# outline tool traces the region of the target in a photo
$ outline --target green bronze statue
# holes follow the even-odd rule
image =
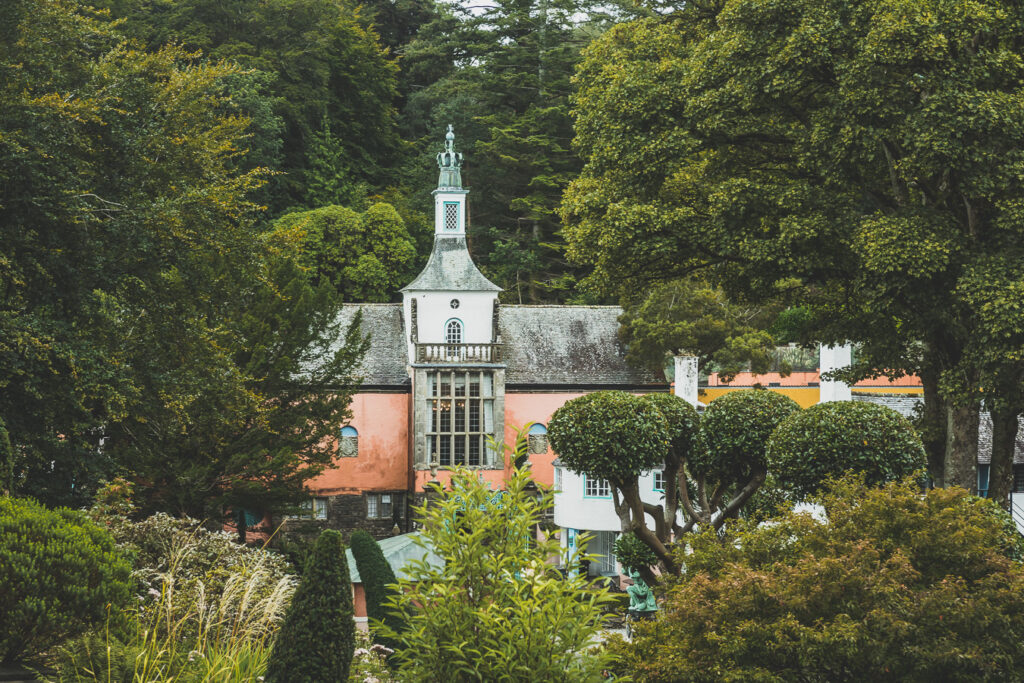
[[[649,587],[636,570],[630,570],[628,574],[633,581],[633,585],[627,587],[627,592],[630,597],[630,602],[629,611],[637,613],[650,613],[658,610],[653,593]]]

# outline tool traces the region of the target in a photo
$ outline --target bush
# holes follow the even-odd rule
[[[894,410],[878,405],[856,402],[830,402],[816,405],[786,418],[775,430],[770,440],[767,455],[769,466],[780,485],[799,496],[805,497],[816,492],[828,477],[835,477],[850,469],[862,473],[870,486],[900,479],[926,466],[924,446],[911,424]]]
[[[552,448],[569,470],[617,482],[628,482],[642,472],[663,465],[670,439],[668,424],[658,407],[643,398],[621,391],[599,391],[568,401],[555,412],[548,424],[548,437]]]
[[[789,512],[770,525],[736,525],[722,537],[712,531],[694,539],[686,558],[686,572],[667,592],[659,620],[637,627],[631,647],[619,650],[626,658],[626,669],[639,681],[984,681],[1020,680],[1024,665],[1024,567],[1008,558],[1004,550],[1016,544],[1016,530],[1006,527],[991,501],[976,498],[960,488],[938,489],[922,494],[917,483],[909,479],[873,488],[851,475],[835,482],[820,500],[827,516],[823,520],[806,513]]]
[[[766,468],[765,454],[770,436],[777,426],[787,417],[800,411],[799,404],[782,394],[765,390],[753,389],[730,392],[712,401],[703,414],[698,432],[698,447],[687,461],[691,471],[721,482],[745,482],[756,472]]]
[[[344,546],[339,531],[327,530],[321,533],[305,568],[302,580],[295,594],[270,656],[266,677],[267,683],[316,683],[330,681],[344,681],[348,676],[353,656],[355,631],[351,585]]]
[[[377,541],[367,531],[357,530],[350,537],[350,546],[364,589],[368,618],[385,624],[395,631],[401,632],[404,625],[398,615],[386,609],[385,604],[394,590],[388,586],[398,582]],[[377,641],[393,650],[397,645],[395,640],[381,636],[376,636]]]
[[[117,610],[128,600],[130,565],[117,550],[110,535],[88,520],[83,513],[64,509],[50,510],[31,500],[2,497],[0,501],[0,644],[0,663],[9,664],[23,658],[38,656],[62,641],[106,620],[109,609]]]
[[[614,544],[614,554],[626,572],[633,570],[639,571],[643,568],[653,566],[658,563],[658,558],[651,549],[632,533],[621,534]]]
[[[516,469],[506,482],[506,491],[498,495],[469,471],[455,471],[449,491],[443,491],[430,506],[416,510],[424,526],[420,544],[445,560],[439,567],[424,560],[410,561],[390,604],[403,614],[408,627],[400,633],[387,633],[403,643],[395,654],[402,680],[459,682],[492,681],[596,681],[608,658],[591,652],[605,618],[603,608],[611,599],[606,588],[592,589],[582,576],[565,578],[549,560],[559,555],[559,542],[548,537],[537,540],[535,531],[554,501],[549,491],[537,495],[527,472]]]

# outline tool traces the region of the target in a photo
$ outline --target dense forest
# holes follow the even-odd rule
[[[506,300],[525,304],[578,300],[580,271],[566,262],[557,209],[564,188],[583,166],[571,148],[570,81],[584,47],[618,20],[634,15],[621,6],[587,0],[505,0],[480,6],[421,0],[374,0],[363,4],[342,0],[96,0],[115,29],[148,51],[175,44],[199,62],[229,61],[242,69],[224,82],[229,108],[251,121],[241,168],[270,170],[272,174],[253,198],[267,209],[261,218],[269,222],[289,213],[337,205],[359,212],[380,201],[394,206],[415,246],[418,258],[394,274],[398,279],[371,293],[357,286],[351,299],[389,300],[430,250],[432,226],[427,217],[435,172],[433,157],[447,123],[455,125],[458,145],[469,160],[463,177],[472,191],[469,224],[473,254],[489,276],[506,289]]]

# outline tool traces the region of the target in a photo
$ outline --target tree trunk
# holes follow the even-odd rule
[[[938,373],[933,370],[921,370],[920,377],[923,385],[924,401],[922,432],[922,439],[926,450],[928,465],[928,473],[936,487],[943,487],[945,483],[944,471],[946,443],[946,405],[939,393]]]
[[[990,475],[989,496],[1005,509],[1009,509],[1010,495],[1013,484],[1013,461],[1019,424],[1020,411],[1012,408],[1007,410],[995,410],[991,411],[992,427],[992,441]]]
[[[947,427],[943,486],[960,486],[976,494],[977,490],[977,463],[979,420],[979,404],[975,401],[971,401],[964,405],[947,405]]]

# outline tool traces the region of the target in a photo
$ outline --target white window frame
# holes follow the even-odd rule
[[[300,503],[301,513],[286,515],[286,519],[293,520],[327,520],[328,498],[324,497],[314,497],[305,500]]]
[[[445,344],[462,344],[464,337],[464,325],[460,319],[456,318],[452,318],[445,322]]]
[[[665,490],[665,481],[664,470],[653,470],[653,491],[664,492]]]
[[[458,232],[460,228],[459,202],[444,201],[443,206],[443,227],[445,232]]]
[[[611,486],[607,479],[599,479],[588,476],[584,474],[584,498],[598,498],[602,499],[611,498]]]
[[[427,377],[425,448],[429,463],[435,460],[440,468],[449,468],[454,466],[489,467],[495,458],[489,444],[489,438],[495,438],[496,422],[495,376],[491,371],[461,368],[430,370]]]
[[[393,519],[398,496],[396,494],[388,492],[366,493],[367,509],[367,519]]]

